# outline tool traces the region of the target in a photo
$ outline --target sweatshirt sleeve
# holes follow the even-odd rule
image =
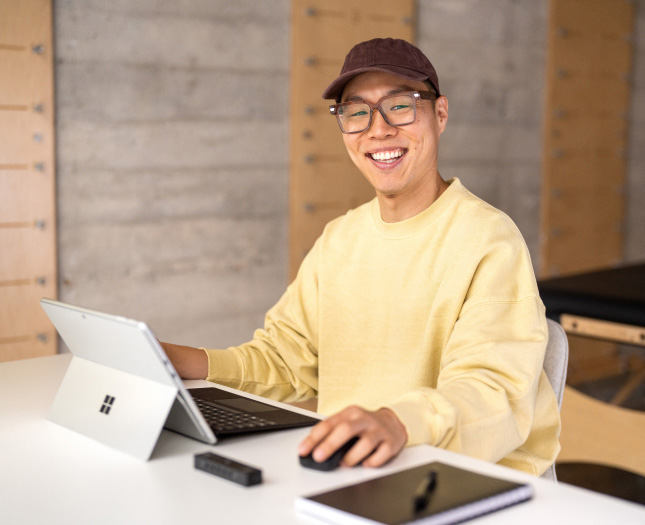
[[[463,303],[453,329],[441,353],[440,368],[436,383],[405,393],[390,405],[406,427],[409,445],[426,443],[490,461],[497,462],[524,444],[532,428],[539,391],[547,380],[542,369],[548,334],[544,309],[538,294],[528,252],[522,245],[509,249],[507,243],[491,244],[490,252],[482,258],[474,271]]]
[[[308,399],[317,395],[318,387],[317,317],[317,280],[315,270],[316,246],[306,257],[296,278],[276,304],[267,312],[263,328],[256,330],[252,340],[242,345],[222,350],[205,349],[208,356],[209,368],[207,380],[281,401],[290,402]]]
[[[521,301],[480,304],[464,312],[455,326],[444,355],[436,388],[422,388],[403,395],[391,407],[398,415],[408,431],[408,445],[426,443],[491,461],[498,461],[523,444],[526,440],[532,425],[546,342],[546,327],[539,298],[529,297]]]

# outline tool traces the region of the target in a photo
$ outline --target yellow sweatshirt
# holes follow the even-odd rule
[[[353,403],[371,410],[384,406],[392,408],[406,427],[409,445],[426,443],[540,475],[554,461],[559,451],[560,418],[556,398],[542,369],[547,333],[543,304],[539,297],[529,254],[519,230],[507,216],[469,193],[455,178],[443,195],[424,212],[401,223],[383,223],[376,199],[329,223],[304,261],[297,277],[274,307],[267,313],[264,329],[257,330],[251,342],[225,350],[209,350],[209,380],[287,402],[318,396],[318,411],[328,416]]]

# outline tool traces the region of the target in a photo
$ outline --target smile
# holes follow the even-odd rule
[[[372,159],[372,160],[383,163],[393,163],[395,162],[404,155],[405,151],[403,148],[398,148],[393,150],[387,151],[381,151],[373,153],[369,153],[366,155]]]

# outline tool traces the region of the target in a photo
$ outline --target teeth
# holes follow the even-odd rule
[[[387,161],[395,159],[400,157],[404,154],[402,149],[396,149],[398,150],[390,151],[379,152],[371,154],[373,160],[380,161]]]

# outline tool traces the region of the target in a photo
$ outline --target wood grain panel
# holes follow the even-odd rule
[[[55,239],[48,230],[49,226],[46,222],[42,228],[31,222],[24,223],[4,223],[0,228],[0,244],[3,248],[3,252],[0,256],[0,281],[9,281],[17,279],[34,279],[43,275],[53,275],[52,266],[44,265],[42,261],[48,261],[55,248],[54,244]]]
[[[613,224],[607,224],[606,219],[597,218],[595,224],[586,218],[581,218],[574,227],[562,226],[550,232],[551,253],[550,262],[557,269],[560,274],[570,274],[593,270],[607,266],[607,261],[613,260],[622,248],[622,236],[619,225]]]
[[[336,120],[328,112],[329,101],[321,100],[322,91],[339,73],[346,54],[354,44],[376,37],[393,37],[413,41],[414,1],[391,2],[387,0],[292,0],[292,17],[290,117],[291,126],[290,147],[290,251],[289,255],[290,277],[295,277],[302,259],[330,220],[374,197],[374,192],[348,158]]]
[[[588,156],[579,154],[573,155],[566,149],[562,149],[557,153],[556,158],[552,157],[546,158],[544,162],[545,169],[549,174],[549,181],[550,185],[547,189],[551,194],[547,197],[551,199],[563,189],[579,190],[583,184],[592,187],[609,187],[616,188],[616,191],[621,191],[624,183],[625,158],[606,151],[604,155],[600,152],[594,155],[592,164]],[[603,179],[597,176],[589,177],[589,171],[605,174]]]
[[[41,332],[35,335],[27,335],[16,338],[0,338],[0,361],[10,361],[14,360],[41,357],[47,355],[53,355],[57,353],[57,334],[53,328],[46,332]]]
[[[41,296],[57,297],[54,135],[52,13],[50,0],[24,0],[20,2],[0,1],[0,132],[0,361],[51,354],[56,352],[57,338],[39,303]]]
[[[618,228],[622,225],[624,206],[624,196],[611,187],[603,186],[594,186],[565,191],[557,198],[552,198],[552,213],[560,218],[559,224],[561,228],[568,228],[574,232],[578,229],[583,229],[586,225],[594,224],[597,228],[606,225],[614,225]],[[603,210],[603,214],[596,218],[585,216],[588,208]]]
[[[29,222],[34,223],[39,219],[53,217],[53,204],[50,192],[46,192],[42,189],[49,186],[49,178],[46,174],[30,173],[26,170],[7,170],[0,177],[0,195],[11,196],[12,200],[11,205],[0,207],[0,224]]]
[[[629,0],[568,0],[564,1],[558,0],[556,5],[552,5],[551,13],[556,15],[555,21],[559,24],[556,29],[564,28],[571,34],[584,34],[605,39],[617,39],[629,34],[633,18],[633,2]],[[558,13],[554,13],[554,6]]]
[[[542,201],[540,234],[541,246],[540,274],[544,277],[588,270],[615,265],[621,261],[623,246],[625,162],[627,149],[628,112],[631,93],[631,65],[633,18],[633,4],[625,0],[550,0],[549,28],[544,136]]]
[[[52,328],[42,308],[33,308],[33,305],[38,303],[43,295],[52,294],[54,284],[51,279],[44,280],[42,285],[30,280],[24,284],[20,281],[10,282],[0,281],[0,314],[7,322],[8,328],[3,331],[2,338],[19,338],[25,336],[34,336],[39,333],[48,331]]]

